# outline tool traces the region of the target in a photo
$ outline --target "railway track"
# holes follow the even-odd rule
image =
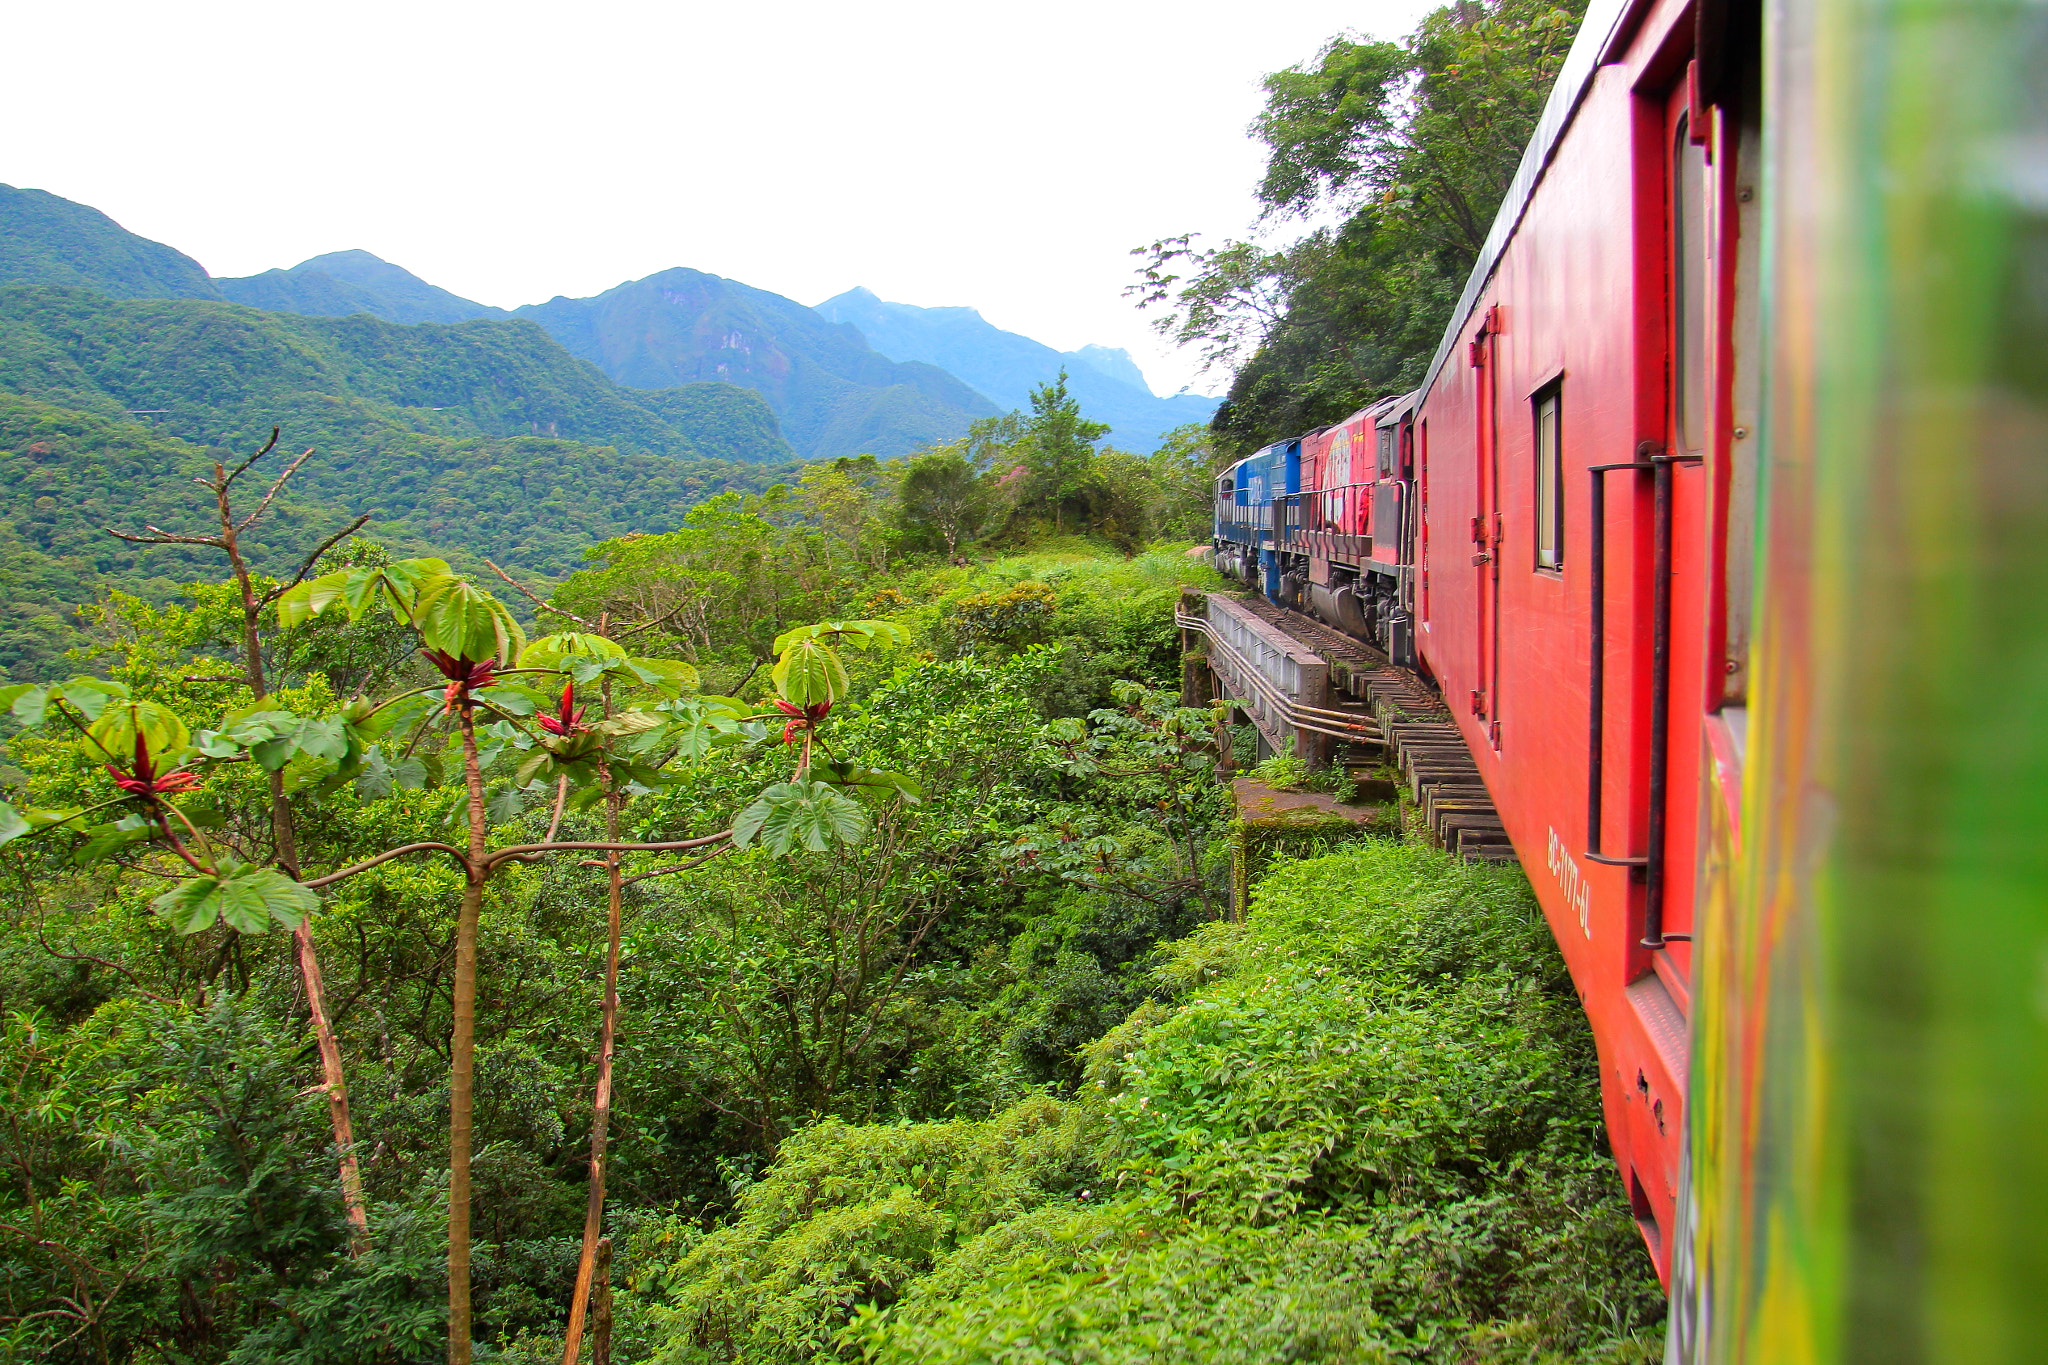
[[[1469,861],[1510,862],[1518,860],[1503,823],[1462,736],[1436,690],[1416,672],[1392,664],[1384,653],[1307,616],[1276,606],[1261,596],[1249,594],[1234,598],[1239,605],[1318,654],[1329,664],[1333,700],[1341,709],[1374,719],[1384,740],[1384,749],[1374,754],[1371,746],[1351,743],[1340,746],[1336,761],[1348,767],[1383,761],[1399,770],[1431,841]]]

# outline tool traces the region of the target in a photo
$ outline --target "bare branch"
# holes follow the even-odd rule
[[[692,869],[706,863],[730,850],[731,846],[727,845],[690,861],[654,869],[622,879],[621,884],[623,886],[652,878]]]
[[[758,671],[762,664],[762,660],[756,659],[746,674],[731,690],[730,695],[736,696]]]
[[[563,775],[558,781],[556,796],[547,833],[544,842],[552,842],[557,834],[563,817],[568,793],[569,779],[567,775]],[[512,857],[506,860],[528,864],[540,862],[546,855],[543,853],[530,853]]]
[[[216,537],[204,537],[173,535],[148,525],[145,529],[154,534],[146,536],[132,535],[118,531],[111,527],[102,527],[104,531],[128,542],[140,544],[188,544],[203,545],[215,548],[224,548],[224,542]]]
[[[235,468],[233,472],[226,474],[219,486],[219,490],[224,490],[243,472],[270,452],[277,445],[282,429],[274,426],[272,432],[264,445],[254,454]]]
[[[247,530],[264,512],[289,479],[303,463],[313,455],[315,448],[308,448],[282,471],[255,508],[235,526],[237,533]]]
[[[622,640],[655,628],[672,620],[694,604],[691,599],[686,598],[669,612],[620,633],[612,638]]]
[[[594,629],[586,618],[547,603],[523,585],[514,580],[507,572],[487,557],[483,562],[507,584],[534,603],[539,609],[565,617],[588,629]]]
[[[628,852],[651,851],[672,851],[705,847],[731,838],[731,830],[725,830],[712,835],[689,840],[647,843],[628,843],[593,841],[568,841],[516,846],[501,850],[489,856],[485,865],[489,867],[512,857],[535,853],[577,851],[583,850]]]
[[[422,842],[407,845],[386,851],[372,858],[321,877],[304,881],[300,884],[309,889],[318,889],[345,879],[402,855],[421,852],[445,852],[460,860],[465,857],[462,851],[444,843],[432,842]]]
[[[322,555],[338,543],[362,528],[373,514],[365,513],[339,532],[324,541],[310,553],[290,580],[274,588],[263,597],[262,601],[266,604],[278,598],[302,581]]]

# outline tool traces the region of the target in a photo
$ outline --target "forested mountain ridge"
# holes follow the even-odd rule
[[[703,272],[676,267],[583,300],[562,297],[515,310],[545,327],[570,352],[590,361],[620,384],[652,388],[713,379],[758,389],[775,408],[787,438],[799,452],[813,459],[867,453],[889,458],[925,444],[964,436],[971,419],[998,414],[998,406],[950,373],[928,364],[895,362],[870,346],[856,329],[838,324],[788,298]]]
[[[1171,428],[1211,419],[1219,400],[1194,395],[1154,396],[1127,354],[1096,346],[1065,354],[1025,336],[993,327],[972,307],[927,307],[884,301],[867,288],[855,288],[817,305],[816,311],[832,321],[853,324],[872,348],[896,360],[925,362],[946,369],[1007,409],[1027,409],[1033,386],[1051,381],[1064,367],[1069,376],[1068,386],[1092,418],[1110,424],[1109,442],[1120,447],[1148,453]]]
[[[795,465],[688,460],[531,436],[460,438],[383,428],[372,429],[369,441],[298,439],[288,453],[318,446],[286,497],[244,547],[258,571],[286,575],[313,546],[358,514],[374,515],[365,532],[400,553],[434,551],[474,565],[484,556],[542,578],[556,578],[577,568],[587,545],[602,537],[670,530],[692,506],[725,491],[757,491],[796,475]],[[214,569],[209,552],[182,547],[137,548],[107,533],[107,526],[134,532],[151,523],[177,533],[199,533],[190,480],[256,447],[186,441],[145,419],[101,409],[83,411],[0,391],[0,669],[14,682],[60,670],[63,651],[77,643],[75,609],[114,587],[159,603]]]
[[[367,251],[349,250],[316,256],[288,269],[275,269],[255,276],[217,279],[215,284],[229,301],[259,308],[318,316],[342,316],[362,312],[396,323],[453,323],[477,318],[510,316],[506,311],[456,296]]]
[[[458,297],[364,250],[334,252],[254,276],[213,279],[191,257],[126,231],[97,210],[39,191],[0,187],[0,285],[56,285],[87,289],[114,299],[185,298],[228,301],[281,314],[334,318],[364,314],[401,325],[527,318],[621,386],[661,390],[708,382],[753,389],[768,401],[787,440],[807,459],[867,453],[888,457],[965,434],[971,421],[1000,410],[962,380],[929,365],[900,363],[869,347],[857,331],[836,326],[792,299],[683,267],[627,282],[590,299],[557,298],[508,312]],[[714,406],[701,392],[686,404],[666,399],[655,405],[674,415],[696,415]],[[781,458],[781,452],[752,455],[728,448],[719,458]],[[546,435],[547,418],[534,418],[533,431]]]
[[[0,287],[0,389],[106,414],[153,410],[166,431],[203,444],[243,444],[281,424],[309,443],[375,442],[391,431],[463,438],[533,435],[594,442],[654,456],[772,461],[790,458],[767,406],[757,394],[733,385],[703,385],[692,432],[672,424],[688,407],[659,412],[645,393],[615,385],[589,365],[568,355],[531,322],[510,319],[402,326],[361,314],[332,319],[276,313],[199,300],[108,300],[84,290]]]
[[[100,211],[40,190],[0,185],[0,284],[33,284],[88,288],[112,298],[184,298],[221,299],[223,295],[199,263],[175,249],[126,231]]]

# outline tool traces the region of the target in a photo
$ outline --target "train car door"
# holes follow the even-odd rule
[[[1707,453],[1718,424],[1713,406],[1727,375],[1714,356],[1723,333],[1716,317],[1722,244],[1715,219],[1717,172],[1727,169],[1733,148],[1723,148],[1716,167],[1709,151],[1714,115],[1699,101],[1696,68],[1690,68],[1667,104],[1664,154],[1666,173],[1668,369],[1664,449],[1653,477],[1659,502],[1653,586],[1653,650],[1661,643],[1667,657],[1653,664],[1652,729],[1653,765],[1663,770],[1662,789],[1649,810],[1649,843],[1662,866],[1650,889],[1643,946],[1660,952],[1655,966],[1681,1004],[1688,1004],[1701,719],[1720,699],[1706,695],[1709,612],[1713,596],[1709,556],[1710,488]]]
[[[1499,713],[1499,618],[1500,546],[1503,523],[1499,497],[1497,395],[1499,308],[1487,309],[1470,344],[1469,362],[1476,371],[1476,513],[1471,523],[1472,561],[1476,575],[1478,685],[1470,698],[1472,713],[1483,723],[1490,744],[1498,750],[1501,740]]]

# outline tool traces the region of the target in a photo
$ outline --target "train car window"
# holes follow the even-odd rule
[[[1561,444],[1561,384],[1552,383],[1533,398],[1535,429],[1535,541],[1537,568],[1556,570],[1562,569],[1564,550],[1563,466]]]
[[[1706,167],[1704,146],[1694,145],[1689,132],[1689,116],[1680,116],[1673,141],[1671,188],[1671,246],[1673,342],[1673,401],[1676,412],[1675,435],[1687,452],[1698,452],[1704,448],[1708,362],[1707,350],[1709,269],[1706,212]]]

